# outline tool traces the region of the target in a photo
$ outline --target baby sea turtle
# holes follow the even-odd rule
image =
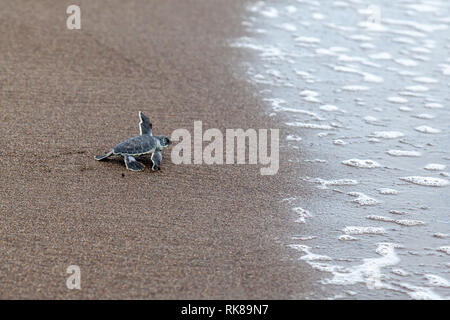
[[[172,143],[170,139],[166,136],[153,136],[152,131],[152,125],[147,117],[141,112],[139,112],[140,122],[140,135],[128,139],[116,145],[114,148],[104,155],[96,156],[94,160],[102,160],[114,155],[120,155],[124,157],[125,164],[127,169],[133,171],[141,171],[144,169],[144,165],[137,161],[134,157],[152,153],[151,159],[153,163],[152,169],[153,171],[160,170],[160,165],[162,158],[161,150]]]

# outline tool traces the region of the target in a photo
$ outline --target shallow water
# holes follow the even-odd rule
[[[293,222],[300,225],[300,235],[292,235],[292,242],[285,245],[298,250],[299,258],[324,273],[320,285],[329,286],[330,296],[311,296],[311,298],[378,299],[388,298],[425,299],[450,299],[450,4],[447,0],[419,1],[377,1],[359,0],[338,1],[284,0],[275,2],[263,1],[248,4],[248,18],[243,22],[248,36],[235,40],[231,45],[251,53],[252,59],[243,62],[249,81],[255,84],[264,100],[271,106],[270,116],[279,118],[289,126],[283,146],[308,150],[308,158],[289,159],[296,162],[310,162],[318,176],[298,176],[300,180],[317,190],[315,199],[305,200],[301,197],[287,200],[292,204]]]

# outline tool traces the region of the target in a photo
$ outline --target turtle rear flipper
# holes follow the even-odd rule
[[[133,171],[140,171],[144,170],[144,166],[133,157],[129,155],[124,155],[124,159],[125,163],[127,169]]]
[[[95,160],[99,161],[105,159],[109,157],[113,154],[113,151],[112,150],[110,151],[106,154],[93,157],[95,158]]]

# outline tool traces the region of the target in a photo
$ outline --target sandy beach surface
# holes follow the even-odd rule
[[[194,121],[201,120],[205,128],[277,128],[281,127],[262,112],[264,105],[245,81],[240,80],[238,62],[240,51],[229,48],[228,41],[241,35],[242,2],[209,0],[164,1],[81,1],[82,30],[67,30],[66,23],[68,1],[0,1],[0,215],[0,298],[81,299],[246,298],[304,298],[312,295],[316,274],[286,247],[286,239],[299,232],[292,224],[292,216],[281,200],[294,192],[308,196],[308,191],[295,181],[294,169],[286,159],[286,150],[281,149],[280,172],[273,176],[260,176],[258,165],[174,165],[170,160],[170,150],[165,150],[162,171],[155,173],[150,170],[150,158],[144,161],[148,168],[142,173],[127,172],[122,161],[95,162],[93,156],[104,152],[125,138],[138,134],[138,111],[142,110],[150,117],[155,133],[168,135],[177,128],[192,130]],[[69,290],[66,286],[68,265],[79,265],[81,270],[81,290]]]

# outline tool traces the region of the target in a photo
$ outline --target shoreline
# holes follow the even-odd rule
[[[122,161],[95,162],[92,158],[121,140],[138,132],[137,112],[141,110],[151,119],[155,134],[168,134],[178,128],[189,128],[198,119],[208,128],[284,128],[264,114],[264,105],[248,84],[236,77],[236,61],[241,53],[226,46],[227,41],[242,35],[240,15],[245,14],[241,4],[198,0],[192,1],[108,2],[108,6],[81,0],[82,29],[74,31],[65,28],[65,4],[48,1],[26,5],[17,1],[3,12],[1,43],[5,43],[0,60],[6,66],[6,73],[0,77],[2,109],[1,135],[0,170],[2,202],[1,206],[0,297],[6,299],[288,299],[311,296],[315,272],[305,263],[298,261],[298,255],[286,245],[296,230],[289,210],[280,200],[287,194],[308,192],[298,188],[294,173],[297,169],[286,161],[288,151],[280,149],[280,169],[276,176],[260,176],[259,166],[241,165],[174,165],[170,160],[170,149],[163,152],[162,171],[155,173],[150,171],[149,159],[143,160],[147,170],[137,174],[126,171]],[[68,290],[66,267],[77,264],[81,270],[81,290]]]

